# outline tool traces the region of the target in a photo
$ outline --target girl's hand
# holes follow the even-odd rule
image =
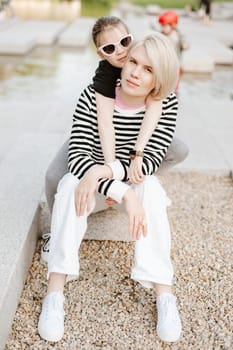
[[[144,237],[145,236],[147,235],[147,226],[144,208],[143,207],[139,200],[139,199],[133,189],[129,188],[126,192],[123,198],[128,215],[129,219],[129,234],[135,239],[139,240],[142,233]]]
[[[142,167],[143,159],[142,157],[135,157],[131,162],[128,172],[129,181],[133,184],[138,184],[144,181],[144,176],[142,171]]]

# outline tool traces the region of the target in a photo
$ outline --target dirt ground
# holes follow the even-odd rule
[[[233,186],[232,179],[228,177],[217,177],[194,173],[171,173],[162,178],[162,183],[173,203],[168,209],[172,232],[172,258],[175,270],[175,277],[174,291],[177,297],[183,325],[183,333],[179,342],[171,345],[162,343],[156,333],[156,305],[154,292],[146,290],[130,279],[130,271],[133,261],[134,242],[121,242],[88,240],[83,242],[80,250],[81,262],[80,280],[67,283],[65,289],[66,303],[65,336],[59,343],[50,343],[40,339],[36,329],[41,306],[41,302],[46,290],[46,266],[40,263],[40,248],[43,241],[39,241],[20,301],[12,328],[5,350],[44,349],[93,350],[97,349],[110,350],[158,350],[162,349],[181,350],[224,350],[233,348],[233,213]],[[115,220],[116,227],[125,222],[124,213],[114,217],[114,209],[109,214],[97,213],[93,217],[96,229],[108,229],[107,220]],[[106,214],[106,226],[102,225]]]

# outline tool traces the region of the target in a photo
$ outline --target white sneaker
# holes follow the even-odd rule
[[[64,332],[64,312],[63,305],[65,299],[63,293],[59,291],[60,292],[50,292],[45,298],[42,305],[42,311],[39,318],[38,329],[40,336],[44,339],[48,341],[57,342],[62,339]]]
[[[167,293],[163,293],[157,297],[157,310],[158,314],[157,325],[157,333],[160,339],[165,342],[175,342],[179,339],[181,334],[182,328],[181,322],[178,310],[176,304],[176,298],[174,295]]]
[[[49,252],[50,246],[50,241],[51,235],[50,233],[46,233],[42,235],[42,237],[44,240],[44,242],[41,248],[41,262],[45,262],[48,263]]]

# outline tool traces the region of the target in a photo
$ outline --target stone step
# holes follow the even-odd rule
[[[208,53],[206,53],[204,49],[202,49],[198,46],[192,45],[190,48],[183,52],[182,57],[182,61],[181,65],[182,67],[182,71],[185,73],[206,73],[210,74],[214,71],[215,65],[214,58]]]
[[[36,44],[36,35],[32,32],[26,30],[26,26],[24,26],[23,21],[19,21],[13,25],[8,27],[4,30],[0,32],[0,54],[19,55],[23,55],[30,51]]]
[[[39,202],[44,185],[45,170],[61,139],[60,134],[42,133],[35,137],[35,133],[25,133],[20,135],[5,158],[1,161],[0,166],[1,179],[0,186],[0,273],[1,277],[0,284],[0,349],[4,349],[4,345],[10,329],[30,264],[38,237],[39,207]]]
[[[58,42],[59,46],[65,46],[81,48],[88,46],[90,42],[92,28],[95,22],[94,18],[85,17],[81,17],[76,21],[69,26],[60,36]]]
[[[25,54],[37,45],[49,45],[53,44],[58,37],[60,33],[64,30],[67,25],[66,21],[37,21],[31,20],[23,21],[19,20],[14,22],[3,30],[0,31],[0,54],[6,54],[23,55]]]
[[[53,21],[45,20],[41,21],[37,20],[28,20],[26,24],[29,30],[36,34],[37,40],[36,44],[39,45],[52,45],[59,36],[65,29],[68,25],[67,22],[63,21]]]

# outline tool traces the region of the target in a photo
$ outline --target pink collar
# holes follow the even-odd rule
[[[144,105],[146,104],[135,106],[130,106],[125,104],[120,100],[119,91],[119,87],[116,87],[115,94],[115,105],[121,109],[126,110],[131,110],[140,109],[146,106]]]

